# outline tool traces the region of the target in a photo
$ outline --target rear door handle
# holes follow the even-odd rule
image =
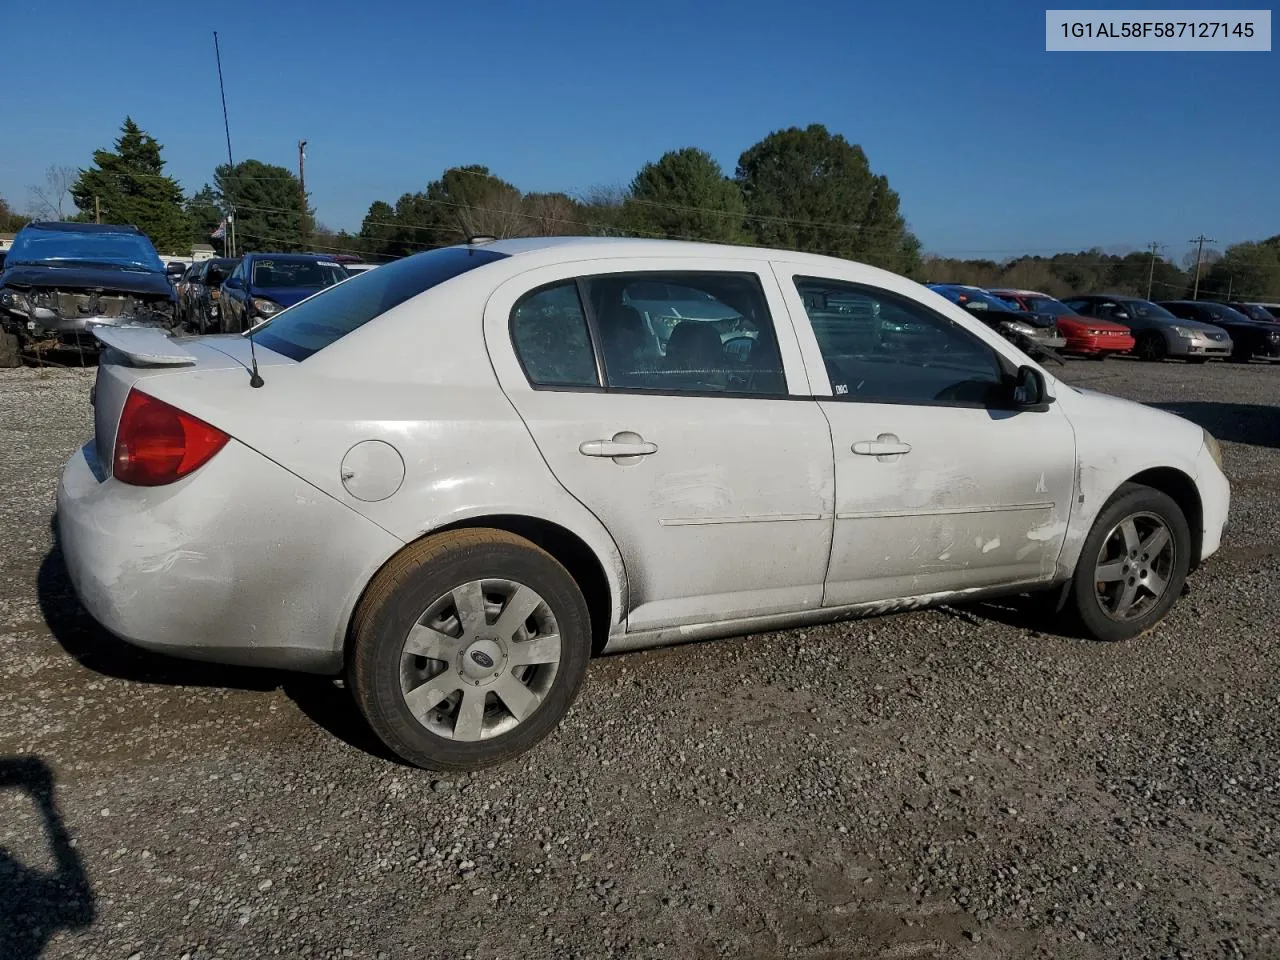
[[[874,456],[881,462],[892,462],[900,456],[911,451],[911,445],[900,441],[896,435],[889,433],[882,433],[873,441],[857,441],[852,446],[852,452],[857,455]]]
[[[645,441],[637,434],[629,432],[617,433],[612,439],[586,441],[580,444],[579,450],[582,455],[601,458],[626,458],[644,456],[656,453],[658,449],[656,444]]]

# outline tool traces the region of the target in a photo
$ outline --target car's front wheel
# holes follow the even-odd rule
[[[1137,337],[1136,352],[1141,359],[1149,361],[1161,361],[1168,355],[1168,345],[1163,335],[1156,331],[1144,331]]]
[[[1118,641],[1133,638],[1151,629],[1164,617],[1182,590],[1190,566],[1191,538],[1188,522],[1176,502],[1163,492],[1137,484],[1125,484],[1100,514],[1082,550],[1074,576],[1073,599],[1075,610],[1088,633],[1099,640]]]
[[[585,600],[570,574],[551,556],[526,539],[495,529],[470,529],[436,535],[411,546],[389,563],[366,591],[353,620],[353,644],[348,676],[355,699],[374,732],[393,752],[414,765],[439,770],[471,770],[502,762],[527,751],[554,730],[572,703],[584,678],[591,651],[591,626]]]

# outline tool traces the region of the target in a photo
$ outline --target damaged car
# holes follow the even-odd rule
[[[16,365],[18,349],[36,352],[63,347],[97,350],[92,328],[96,325],[174,328],[177,297],[164,265],[148,237],[133,226],[38,221],[25,226],[17,233],[0,277],[0,322],[5,338],[3,355],[9,365]]]
[[[170,338],[157,329],[94,328],[109,349],[97,367],[93,437],[67,461],[57,495],[58,538],[73,586],[89,612],[112,633],[142,648],[198,659],[344,676],[356,703],[381,741],[410,764],[466,771],[518,757],[556,729],[581,687],[591,656],[1032,591],[1083,634],[1112,642],[1142,637],[1168,614],[1193,569],[1218,550],[1231,499],[1218,442],[1197,423],[1060,381],[972,313],[910,280],[867,265],[810,254],[653,239],[541,237],[471,243],[425,251],[329,286],[240,334]],[[649,330],[635,304],[675,324]],[[702,680],[691,673],[678,682],[695,697]]]

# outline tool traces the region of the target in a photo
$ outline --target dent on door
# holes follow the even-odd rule
[[[995,418],[985,410],[898,408],[887,411],[860,405],[841,405],[831,410],[833,423],[845,421],[836,433],[846,438],[837,449],[837,512],[830,573],[824,603],[834,605],[1051,579],[1066,531],[1074,485],[1074,438],[1064,417],[1055,412]],[[878,419],[885,425],[869,429],[861,422]]]

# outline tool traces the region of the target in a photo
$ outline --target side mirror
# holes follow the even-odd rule
[[[1021,411],[1040,412],[1047,411],[1051,402],[1043,375],[1033,367],[1024,365],[1018,368],[1010,383],[1010,396],[1013,408]]]
[[[176,261],[174,262],[169,262],[166,266],[166,272],[169,276],[174,277],[181,276],[187,270],[187,265]]]

